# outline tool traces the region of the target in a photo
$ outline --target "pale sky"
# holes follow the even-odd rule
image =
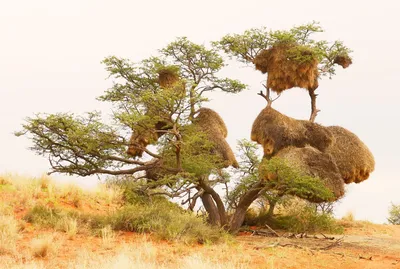
[[[186,1],[171,0],[163,1],[44,0],[4,1],[0,3],[0,173],[8,172],[36,176],[48,171],[49,165],[46,159],[36,155],[27,149],[31,144],[28,139],[15,137],[12,133],[20,129],[24,118],[39,112],[53,113],[70,111],[79,114],[86,111],[101,110],[105,114],[109,113],[109,106],[94,99],[112,84],[100,62],[104,57],[112,55],[138,61],[156,53],[162,47],[179,36],[186,36],[193,41],[207,45],[228,33],[240,33],[248,28],[265,26],[271,29],[285,29],[315,20],[327,31],[319,37],[330,40],[341,40],[353,50],[353,65],[345,70],[338,68],[337,74],[332,80],[324,79],[320,82],[318,104],[321,111],[316,121],[324,125],[340,125],[352,131],[362,139],[375,156],[376,168],[369,179],[363,183],[347,185],[347,195],[337,207],[336,214],[339,218],[349,211],[353,212],[356,219],[385,222],[391,202],[400,203],[399,157],[400,147],[399,107],[400,93],[399,88],[400,38],[398,28],[400,24],[399,5],[396,0],[366,1],[323,1],[319,0],[265,1]],[[217,93],[208,96],[213,100],[205,106],[215,109],[224,119],[229,130],[228,141],[234,149],[238,139],[249,138],[252,122],[265,105],[265,101],[256,95],[265,77],[250,67],[233,64],[222,71],[225,76],[239,79],[250,86],[248,90],[236,95]],[[284,93],[280,99],[274,103],[274,107],[289,116],[300,119],[308,119],[310,106],[307,91],[294,89]],[[90,184],[94,179],[76,178],[72,180]],[[72,179],[58,174],[57,178]]]

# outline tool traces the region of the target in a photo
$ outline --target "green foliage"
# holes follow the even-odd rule
[[[387,219],[390,224],[396,225],[400,225],[400,205],[391,204],[391,206],[389,210],[389,218]]]
[[[97,99],[110,102],[115,106],[112,116],[112,125],[102,123],[101,115],[97,112],[93,112],[81,117],[77,117],[72,114],[63,114],[39,115],[27,119],[22,131],[15,135],[29,135],[35,145],[31,149],[38,154],[48,158],[52,168],[52,172],[56,172],[86,176],[96,174],[109,174],[113,175],[132,174],[143,171],[145,162],[130,159],[125,150],[129,144],[128,137],[132,131],[138,134],[148,134],[145,138],[149,143],[170,144],[166,146],[176,152],[180,146],[187,148],[191,145],[196,144],[196,137],[191,138],[187,134],[188,141],[180,141],[181,131],[191,123],[194,113],[207,99],[203,97],[203,93],[218,89],[230,93],[238,93],[244,89],[245,85],[234,79],[219,77],[218,73],[224,66],[224,60],[216,49],[193,43],[186,38],[178,38],[159,51],[159,55],[134,63],[126,59],[111,56],[104,59],[103,63],[114,82],[113,86]],[[203,153],[198,156],[190,156],[186,154],[183,165],[175,163],[172,167],[189,167],[189,173],[204,174],[199,169],[206,160],[210,159],[204,170],[209,170],[212,162],[213,156],[209,151],[207,159]],[[180,82],[178,89],[163,89],[159,83],[159,73],[167,70],[179,75]],[[155,126],[162,122],[166,135],[159,142],[154,134]]]
[[[269,33],[265,27],[263,27],[258,29],[254,28],[247,30],[242,34],[230,34],[225,36],[219,41],[213,43],[216,47],[228,54],[231,58],[234,57],[243,63],[247,63],[251,62],[262,49],[267,49],[272,45],[272,41],[269,37]]]
[[[82,214],[78,211],[72,210],[66,210],[58,207],[52,208],[40,204],[35,206],[27,212],[23,219],[28,222],[41,227],[48,228],[52,228],[66,233],[69,238],[71,238],[80,231],[84,229],[87,225],[91,218],[91,217]]]
[[[35,205],[32,209],[27,212],[23,219],[28,222],[31,223],[40,225],[44,227],[54,227],[61,217],[61,210],[55,209],[56,208],[51,208],[41,205]]]
[[[257,152],[258,146],[256,143],[244,139],[238,141],[238,145],[237,148],[239,152],[239,169],[236,170],[235,177],[237,178],[235,187],[230,191],[228,193],[225,198],[229,209],[235,209],[239,201],[243,194],[247,192],[251,187],[259,181],[258,168],[261,161]]]
[[[289,50],[289,58],[293,59],[300,62],[308,61],[312,59],[318,59],[319,63],[319,70],[321,75],[332,77],[335,73],[335,57],[339,55],[343,56],[347,56],[352,52],[340,41],[329,42],[325,40],[318,40],[311,38],[316,34],[324,31],[316,21],[308,24],[297,26],[287,30],[268,31],[265,27],[257,29],[257,28],[250,29],[241,34],[230,34],[225,36],[219,41],[212,43],[218,48],[239,61],[245,63],[252,63],[254,59],[261,50],[268,49],[279,44],[297,45],[291,50]]]
[[[305,199],[329,200],[333,198],[333,193],[327,189],[319,178],[309,176],[295,168],[290,166],[286,161],[276,157],[274,157],[269,160],[264,158],[261,161],[257,152],[258,147],[255,143],[245,140],[241,140],[238,145],[238,149],[240,153],[240,168],[237,174],[239,180],[233,190],[229,192],[226,201],[229,207],[235,208],[242,195],[261,179],[265,181],[264,192],[260,194],[260,199],[266,199],[269,204],[279,204],[285,201],[286,196],[296,196]],[[265,179],[268,174],[274,174],[276,179],[270,180]]]
[[[101,173],[103,167],[111,167],[120,166],[113,157],[125,151],[124,145],[127,144],[119,136],[117,130],[100,122],[100,113],[99,112],[88,113],[86,117],[76,117],[72,114],[65,114],[63,113],[39,116],[38,114],[37,118],[28,118],[23,126],[24,131],[15,133],[19,136],[30,132],[34,145],[30,149],[40,155],[48,157],[53,170],[61,173],[85,175],[93,174],[94,171]]]
[[[270,188],[278,192],[279,196],[288,195],[293,195],[304,199],[313,200],[323,200],[328,201],[334,199],[334,195],[328,188],[327,189],[319,178],[306,175],[297,169],[291,166],[283,160],[277,157],[274,157],[269,160],[264,159],[261,164],[259,169],[260,178],[265,178],[265,175],[269,173],[276,175],[276,179],[268,181]]]
[[[182,127],[182,140],[174,144],[170,143],[165,145],[161,154],[164,162],[167,166],[174,167],[174,162],[176,165],[176,154],[175,147],[179,146],[182,170],[187,173],[193,175],[192,179],[204,175],[208,175],[211,171],[223,167],[223,160],[218,154],[213,154],[215,145],[208,137],[209,136],[193,125]],[[187,175],[190,179],[190,175]]]

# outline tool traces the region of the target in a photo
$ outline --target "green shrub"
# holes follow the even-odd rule
[[[343,229],[330,214],[322,213],[317,212],[314,207],[310,206],[306,206],[301,210],[296,212],[292,212],[288,215],[276,217],[273,224],[277,228],[283,229],[295,233],[316,233],[320,232],[337,233],[343,233]]]
[[[392,204],[390,209],[389,210],[389,216],[388,220],[390,224],[396,225],[400,225],[400,205],[398,205]]]
[[[76,230],[77,228],[73,222],[86,222],[87,220],[80,215],[77,211],[64,210],[59,208],[52,208],[42,205],[35,205],[32,209],[27,212],[23,219],[28,222],[44,227],[55,228],[64,231],[68,233],[74,232],[71,230]],[[65,225],[69,226],[71,227],[66,227]]]
[[[217,228],[208,226],[203,219],[195,216],[191,213],[185,211],[177,205],[164,199],[160,199],[147,204],[132,204],[126,206],[110,216],[107,221],[115,230],[133,231],[141,233],[152,233],[162,239],[169,240],[176,240],[190,243],[197,242],[201,243],[218,241],[223,236],[224,232]]]
[[[28,211],[28,213],[24,216],[24,220],[33,224],[37,224],[44,227],[55,227],[57,223],[61,218],[61,211],[60,209],[52,208],[42,205],[35,205],[32,209]]]

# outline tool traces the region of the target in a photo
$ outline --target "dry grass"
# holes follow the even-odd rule
[[[246,255],[239,255],[231,256],[227,259],[226,254],[233,251],[238,254],[240,250],[230,246],[218,246],[208,250],[217,253],[211,257],[206,254],[200,253],[189,253],[183,249],[177,249],[176,252],[166,253],[162,247],[156,245],[144,238],[130,245],[124,244],[117,248],[116,254],[99,255],[88,251],[84,251],[74,260],[69,262],[64,268],[107,269],[115,268],[138,269],[155,269],[186,268],[207,269],[211,268],[222,269],[234,269],[249,268],[252,262],[250,257]],[[33,266],[36,264],[41,265],[40,261],[31,264]],[[185,253],[189,255],[181,255]],[[162,259],[159,257],[165,257]]]
[[[77,219],[68,216],[64,216],[66,217],[62,218],[57,222],[56,227],[57,230],[60,230],[66,233],[68,239],[73,239],[76,235],[78,232],[78,223]]]
[[[0,215],[0,255],[10,253],[14,253],[16,248],[16,242],[20,235],[19,234],[19,224],[17,220],[12,216]]]
[[[43,258],[51,255],[55,253],[56,249],[56,248],[53,235],[47,235],[42,237],[33,239],[31,243],[31,247],[32,255],[37,258]]]
[[[108,249],[112,248],[115,242],[116,238],[116,234],[113,230],[111,226],[112,225],[106,225],[105,227],[100,230],[100,234],[102,241],[102,245],[107,249]]]
[[[349,222],[354,222],[355,220],[354,213],[350,211],[348,212],[347,212],[345,216],[342,217],[342,220]]]
[[[23,268],[27,269],[48,268],[92,269],[133,268],[137,269],[160,268],[170,269],[174,268],[214,268],[218,269],[227,268],[250,268],[254,261],[250,255],[243,253],[243,249],[241,245],[226,245],[208,246],[201,248],[190,248],[184,245],[178,245],[154,244],[148,237],[144,236],[136,239],[134,242],[115,244],[105,252],[104,250],[98,251],[92,251],[88,248],[84,249],[78,249],[77,255],[72,259],[59,260],[62,250],[57,251],[43,250],[33,257],[33,259],[28,257],[23,260],[13,260],[7,259],[1,268]],[[267,259],[259,255],[258,259],[267,263]],[[49,246],[49,241],[42,244]]]
[[[56,182],[49,177],[45,175],[35,178],[12,174],[6,174],[1,177],[8,181],[7,185],[0,185],[0,191],[3,190],[11,195],[8,206],[17,206],[21,208],[29,208],[35,206],[37,203],[49,205],[51,207],[58,203],[67,204],[75,208],[98,208],[104,205],[111,205],[114,207],[119,207],[122,203],[123,197],[122,193],[123,191],[116,186],[107,186],[104,184],[99,184],[90,190],[83,191],[83,189],[76,185],[72,184],[65,184],[60,182]],[[0,212],[8,209],[0,204]]]

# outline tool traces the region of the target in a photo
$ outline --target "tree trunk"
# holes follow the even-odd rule
[[[252,203],[255,199],[257,199],[264,185],[262,182],[260,182],[256,184],[241,198],[233,216],[232,217],[230,224],[229,231],[233,233],[237,232],[243,223],[247,209]]]
[[[206,193],[211,195],[213,202],[213,204],[216,205],[218,211],[220,222],[220,224],[222,227],[227,225],[227,217],[226,213],[225,206],[222,201],[222,200],[217,192],[211,187],[204,182],[204,180],[200,180],[199,185],[204,191]]]
[[[278,201],[272,200],[274,201],[269,201],[269,207],[266,217],[267,215],[268,220],[269,219],[273,217],[274,210],[276,206],[277,202]]]
[[[211,194],[207,193],[204,193],[201,197],[203,205],[208,214],[208,220],[211,225],[220,226],[221,226],[221,221],[217,206],[216,206],[212,197]]]
[[[314,93],[316,89],[308,89],[311,100],[311,113],[309,121],[314,122],[317,115],[320,110],[317,109],[316,103],[316,99],[318,95]]]

